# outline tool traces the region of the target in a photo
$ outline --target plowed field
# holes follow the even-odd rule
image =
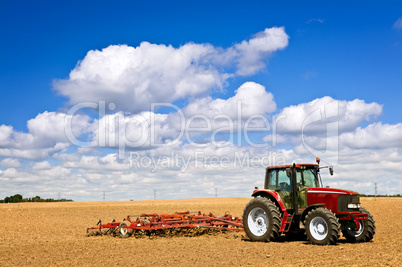
[[[336,265],[351,266],[375,266],[380,265],[401,266],[402,258],[402,198],[362,198],[362,206],[368,209],[375,218],[377,229],[376,234],[372,242],[357,244],[349,244],[342,236],[336,246],[320,246],[310,245],[303,241],[289,241],[282,235],[279,241],[274,243],[256,243],[245,240],[242,233],[235,233],[189,237],[130,238],[124,239],[108,236],[86,236],[86,228],[95,225],[99,218],[104,222],[110,222],[114,219],[120,221],[129,214],[150,213],[172,213],[176,211],[194,211],[211,212],[217,216],[229,211],[234,215],[240,217],[245,206],[249,199],[234,199],[212,198],[210,199],[167,200],[119,202],[89,202],[0,204],[0,266],[21,266],[25,265],[44,266],[54,265],[69,266],[106,266],[115,265],[128,266],[177,265],[181,266],[202,265],[238,265],[265,266],[269,265],[332,266]]]

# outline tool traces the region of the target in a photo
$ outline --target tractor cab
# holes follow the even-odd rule
[[[268,190],[273,190],[277,192],[281,198],[288,212],[292,214],[301,214],[303,210],[307,207],[307,195],[306,193],[308,188],[316,188],[320,187],[319,172],[319,164],[295,164],[293,165],[271,166],[266,169],[266,176],[264,188]]]

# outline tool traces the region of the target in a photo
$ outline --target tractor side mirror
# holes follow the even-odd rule
[[[329,168],[330,175],[332,176],[334,172],[333,169],[333,168],[331,165]]]
[[[286,168],[286,175],[291,178],[293,174],[292,168]]]

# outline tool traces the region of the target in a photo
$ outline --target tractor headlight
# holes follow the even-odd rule
[[[350,205],[349,203],[347,207],[351,209],[356,209],[360,208],[360,204],[356,204],[350,203]]]

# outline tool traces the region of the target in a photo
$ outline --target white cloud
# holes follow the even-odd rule
[[[358,127],[354,132],[345,133],[340,136],[342,143],[352,148],[383,148],[402,147],[402,124],[396,124],[392,125],[388,124],[383,124],[380,122],[371,124],[364,128]]]
[[[0,160],[0,165],[1,167],[12,168],[17,168],[21,166],[21,163],[19,159],[10,158],[6,158],[1,161]]]
[[[100,99],[117,104],[117,109],[136,112],[149,109],[152,102],[169,102],[189,96],[202,94],[215,87],[221,88],[227,76],[218,72],[216,68],[210,67],[208,62],[202,61],[216,52],[215,48],[207,44],[187,44],[176,49],[171,46],[151,44],[144,41],[136,48],[125,45],[113,45],[101,50],[89,51],[85,58],[71,72],[68,80],[59,80],[54,82],[55,89],[62,94],[70,98],[70,103],[74,104],[86,101],[98,102]]]
[[[129,168],[129,165],[127,161],[122,161],[118,159],[118,155],[115,153],[111,154],[108,154],[102,157],[96,156],[90,156],[82,155],[78,161],[69,161],[64,164],[64,167],[69,168],[75,168],[91,170],[103,171],[120,170],[125,170]]]
[[[397,29],[402,29],[402,17],[400,17],[393,25],[394,28]]]
[[[66,149],[71,145],[67,143],[57,143],[45,148],[37,148],[36,149],[35,144],[31,143],[28,144],[32,147],[10,148],[0,148],[0,156],[3,157],[14,157],[18,158],[37,159],[44,158],[48,157],[57,152],[58,152],[62,151]]]
[[[231,119],[236,119],[240,111],[242,118],[248,118],[255,115],[261,115],[272,112],[276,110],[276,103],[274,102],[272,93],[266,91],[264,86],[254,82],[246,82],[237,89],[234,96],[228,99],[213,99],[209,97],[196,100],[183,109],[186,116],[199,115],[204,115],[211,118],[217,115],[228,115]],[[239,111],[239,106],[241,110]]]
[[[0,156],[18,157],[34,159],[47,157],[54,152],[63,150],[70,146],[70,141],[66,133],[67,126],[71,124],[71,133],[77,137],[83,134],[88,133],[90,125],[90,118],[86,115],[76,115],[74,116],[63,113],[55,112],[49,112],[45,111],[27,122],[27,127],[29,131],[26,133],[24,132],[14,131],[12,127],[1,125],[0,128]]]
[[[248,41],[245,40],[240,43],[235,45],[235,49],[237,50],[239,55],[237,67],[238,67],[237,74],[242,75],[248,75],[253,74],[265,67],[264,59],[272,53],[280,49],[284,49],[288,45],[288,41],[289,37],[285,32],[283,27],[273,27],[265,30],[256,34],[253,38]]]
[[[363,121],[370,121],[382,114],[382,105],[374,102],[367,104],[364,100],[356,99],[352,101],[336,100],[328,96],[325,97],[316,99],[310,102],[287,107],[282,110],[277,117],[277,132],[283,134],[296,134],[298,135],[302,133],[315,135],[321,133],[325,133],[327,125],[334,122],[338,124],[339,133],[355,130]]]
[[[35,170],[41,170],[48,169],[52,168],[52,165],[47,161],[41,161],[43,162],[38,162],[33,165],[32,169]]]
[[[96,50],[90,51],[85,57],[71,72],[68,80],[58,80],[54,82],[54,89],[63,95],[69,97],[71,105],[86,101],[96,102],[103,100],[115,103],[118,110],[137,112],[150,109],[151,102],[171,102],[189,97],[205,95],[215,88],[221,88],[229,77],[235,74],[226,73],[225,69],[230,69],[236,63],[238,75],[249,75],[265,67],[264,59],[277,50],[285,48],[288,43],[288,37],[283,27],[279,28],[274,27],[260,32],[248,41],[244,41],[227,49],[217,48],[209,44],[199,44],[189,43],[177,48],[171,46],[151,44],[146,42],[141,43],[139,47],[132,47],[125,45],[112,45],[100,51]]]
[[[11,135],[13,132],[13,127],[4,125],[0,125],[0,147],[2,146],[9,145],[11,141]]]
[[[265,87],[253,82],[247,82],[237,89],[234,96],[228,99],[213,99],[209,97],[197,99],[189,103],[186,107],[181,110],[176,106],[176,112],[165,114],[160,114],[146,111],[136,114],[127,114],[120,112],[106,115],[99,120],[95,120],[91,127],[93,140],[98,146],[103,146],[125,148],[137,148],[146,149],[163,145],[167,145],[171,146],[175,143],[190,141],[188,138],[203,134],[210,135],[216,130],[233,133],[239,131],[245,127],[252,131],[257,127],[265,127],[269,124],[265,115],[276,110],[276,104],[273,99],[273,95],[265,90]]]

